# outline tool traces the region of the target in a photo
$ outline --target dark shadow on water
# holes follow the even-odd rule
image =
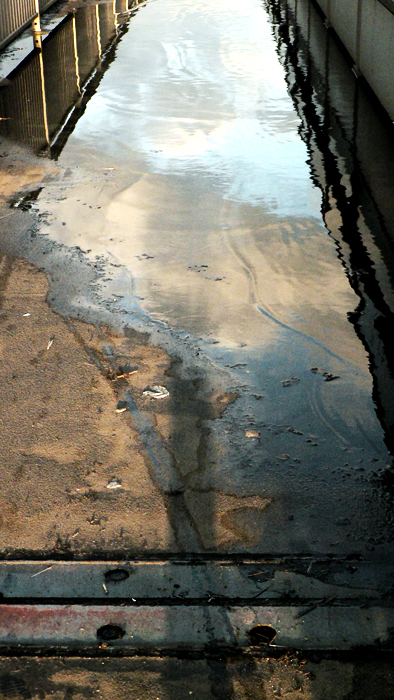
[[[394,339],[392,331],[394,324],[393,284],[394,280],[394,173],[392,165],[394,158],[394,129],[393,124],[363,81],[353,76],[346,54],[333,33],[327,30],[315,6],[308,0],[270,0],[266,5],[272,21],[280,60],[285,69],[290,93],[301,121],[300,133],[307,145],[313,179],[323,192],[322,212],[329,233],[336,242],[338,253],[352,287],[361,301],[349,318],[368,353],[373,381],[373,397],[379,419],[384,429],[386,446],[392,455],[394,451]]]

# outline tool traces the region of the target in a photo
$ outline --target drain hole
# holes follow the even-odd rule
[[[270,644],[276,635],[276,631],[273,627],[266,625],[257,625],[248,632],[248,634],[252,645],[257,645]]]
[[[97,630],[97,639],[105,641],[111,641],[115,640],[120,639],[125,635],[125,631],[118,625],[108,624],[101,627]]]
[[[105,573],[105,577],[106,581],[113,582],[118,582],[125,581],[129,576],[129,572],[125,569],[117,568],[119,569],[116,569],[110,570]]]

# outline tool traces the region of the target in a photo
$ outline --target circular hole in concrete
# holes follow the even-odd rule
[[[248,633],[249,637],[252,645],[259,645],[270,644],[276,635],[276,630],[272,627],[268,625],[255,625]]]
[[[108,624],[101,627],[97,630],[97,639],[104,641],[113,641],[121,638],[125,635],[125,631],[118,625]]]
[[[120,582],[124,581],[129,577],[129,573],[126,569],[118,568],[117,569],[113,569],[108,571],[105,573],[105,577],[106,581],[111,582]]]

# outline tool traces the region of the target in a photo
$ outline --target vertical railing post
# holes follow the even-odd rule
[[[101,41],[100,22],[99,11],[99,7],[97,3],[96,5],[96,23],[97,41],[98,49],[99,59],[101,59],[102,52]]]
[[[40,70],[41,90],[45,136],[48,147],[50,145],[47,113],[47,109],[45,85],[44,66],[42,50],[42,36],[40,18],[40,11],[39,0],[35,0],[35,9],[36,15],[32,22],[33,35],[34,45],[36,49],[39,49],[39,60]]]
[[[117,5],[116,0],[113,0],[113,6],[114,22],[116,33],[118,33],[118,29],[119,25],[118,20]]]
[[[44,70],[43,55],[41,50],[39,56],[40,67],[41,87],[42,100],[43,112],[43,116],[45,135],[46,141],[49,148],[50,143],[47,113],[47,108],[45,86]]]
[[[40,49],[42,48],[42,39],[40,19],[40,13],[39,0],[35,0],[35,10],[36,14],[32,22],[33,38],[35,48]]]
[[[79,70],[79,62],[77,42],[77,37],[76,24],[75,13],[74,11],[72,20],[73,32],[74,58],[75,56],[75,67],[77,83],[77,88],[80,95],[81,95],[80,77]]]

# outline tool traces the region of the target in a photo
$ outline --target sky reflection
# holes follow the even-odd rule
[[[99,143],[107,157],[119,159],[135,154],[151,172],[179,174],[197,173],[224,198],[266,207],[279,216],[320,216],[320,192],[311,184],[306,147],[297,132],[300,123],[288,94],[283,69],[278,60],[268,17],[259,2],[249,0],[241,6],[237,2],[199,3],[186,2],[181,6],[168,0],[144,7],[134,18],[131,29],[118,47],[116,60],[76,128],[69,146],[79,147],[78,140],[95,150]]]

